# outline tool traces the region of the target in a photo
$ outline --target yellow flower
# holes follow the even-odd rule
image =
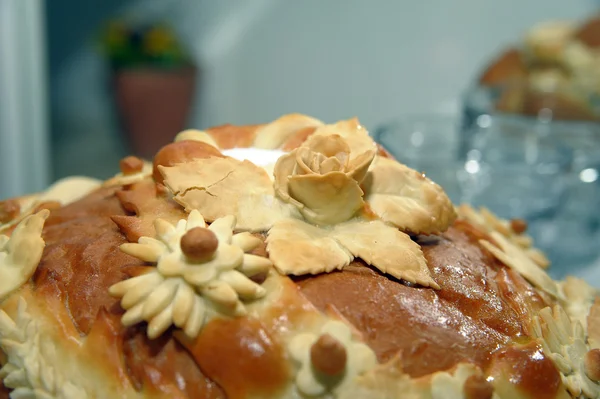
[[[159,26],[150,30],[145,37],[143,45],[145,49],[149,54],[154,55],[159,55],[167,52],[175,47],[175,39],[171,31],[165,27]]]

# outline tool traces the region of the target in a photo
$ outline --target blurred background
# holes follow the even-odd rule
[[[106,178],[118,172],[118,160],[131,153],[148,157],[185,127],[202,128],[226,123],[241,124],[265,123],[287,113],[300,112],[331,122],[357,115],[370,132],[402,161],[422,171],[444,186],[454,201],[488,207],[505,218],[526,218],[539,246],[550,254],[555,277],[572,272],[600,283],[600,177],[600,28],[596,19],[598,0],[532,0],[528,1],[428,0],[419,2],[404,0],[306,0],[299,2],[280,0],[51,0],[0,0],[0,199],[40,190],[56,179],[73,174]]]

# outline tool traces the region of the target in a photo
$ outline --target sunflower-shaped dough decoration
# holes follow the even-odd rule
[[[150,338],[156,338],[172,325],[181,328],[188,337],[193,338],[197,336],[207,318],[217,314],[236,316],[247,314],[243,301],[251,301],[266,295],[265,289],[249,277],[268,272],[272,264],[269,259],[246,253],[259,246],[262,240],[246,232],[234,234],[235,217],[227,216],[217,219],[208,227],[199,211],[192,211],[187,220],[182,220],[175,226],[161,219],[154,221],[158,239],[142,236],[137,243],[126,243],[121,246],[121,250],[144,261],[154,263],[157,267],[145,267],[139,275],[115,284],[109,288],[110,295],[121,298],[121,305],[126,311],[122,318],[122,323],[127,326],[133,325],[145,320],[149,323],[147,333]]]
[[[310,333],[301,333],[292,338],[289,347],[290,354],[299,365],[299,370],[296,376],[296,386],[303,395],[310,396],[319,396],[329,392],[334,392],[351,381],[355,377],[369,370],[378,364],[375,353],[365,344],[355,339],[351,329],[343,321],[331,320],[325,323],[318,334]]]
[[[411,239],[410,234],[430,234],[444,231],[456,217],[454,207],[442,189],[423,175],[391,159],[377,156],[377,146],[356,118],[329,125],[320,125],[301,146],[279,158],[274,168],[273,177],[265,170],[248,161],[241,161],[228,157],[208,157],[174,165],[158,167],[174,197],[188,212],[198,208],[209,221],[229,213],[237,216],[239,230],[268,231],[267,250],[275,268],[281,273],[289,275],[315,274],[344,268],[357,258],[396,278],[435,288],[440,288],[432,277],[420,247]]]

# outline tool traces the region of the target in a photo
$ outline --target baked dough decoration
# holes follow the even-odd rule
[[[573,322],[580,322],[585,331],[588,331],[588,325],[587,320],[590,314],[591,309],[599,293],[597,289],[591,286],[583,280],[569,275],[565,280],[559,283],[559,287],[564,296],[564,301],[560,302],[569,317]]]
[[[236,215],[238,229],[253,231],[267,231],[276,221],[289,217],[304,218],[309,222],[324,225],[343,222],[349,219],[371,199],[376,203],[367,206],[385,221],[412,233],[428,234],[445,230],[455,217],[453,206],[443,190],[424,176],[392,160],[375,156],[376,145],[356,119],[319,127],[301,147],[280,158],[275,167],[275,183],[265,170],[248,161],[241,161],[231,158],[208,157],[167,167],[159,166],[166,185],[172,192],[175,198],[188,212],[197,208],[209,222],[225,214]]]
[[[384,221],[413,234],[431,234],[445,231],[449,225],[454,222],[456,215],[453,205],[442,188],[422,174],[389,158],[377,157],[365,179],[364,186],[367,193],[365,197],[371,210]]]
[[[110,217],[113,221],[126,236],[129,242],[137,242],[141,236],[155,237],[154,221],[159,217],[175,225],[180,220],[188,216],[179,205],[168,197],[168,193],[162,191],[156,183],[150,178],[148,179],[131,185],[115,193],[121,204],[124,209],[133,215],[117,215]]]
[[[210,145],[216,148],[220,148],[216,142],[207,132],[195,129],[187,129],[177,134],[173,142],[177,142],[185,140],[199,141]]]
[[[267,250],[276,269],[283,274],[294,275],[315,274],[341,269],[350,264],[355,257],[359,257],[366,263],[374,266],[382,272],[410,282],[439,289],[439,285],[430,276],[426,261],[420,248],[408,235],[378,220],[373,221],[353,220],[330,227],[320,228],[296,219],[287,219],[275,224],[269,231],[267,241]]]
[[[399,398],[416,399],[461,399],[470,398],[501,399],[494,391],[494,386],[484,379],[482,371],[475,365],[468,363],[459,363],[450,370],[437,372],[431,375],[418,378],[412,378],[407,374],[403,373],[398,363],[399,358],[395,358],[384,364],[378,365],[360,375],[356,376],[352,384],[347,384],[339,388],[337,392],[337,399],[351,399],[358,398],[381,399]],[[495,379],[494,384],[503,382]]]
[[[374,141],[368,149],[360,153],[352,153],[346,140],[337,134],[322,135],[318,132],[309,137],[304,145],[279,158],[275,166],[274,175],[274,185],[277,196],[284,201],[293,205],[298,209],[307,222],[317,225],[332,225],[346,221],[354,216],[364,205],[363,192],[359,185],[364,179],[368,169],[375,156],[376,150]]]
[[[189,211],[197,209],[210,221],[227,214],[236,215],[236,229],[251,231],[268,231],[267,250],[275,266],[281,273],[298,275],[325,272],[345,267],[356,257],[397,278],[436,288],[440,288],[431,277],[422,253],[407,233],[428,234],[445,230],[455,219],[454,207],[442,189],[421,174],[392,160],[376,156],[377,146],[356,118],[330,125],[322,125],[299,147],[279,158],[274,169],[274,182],[265,170],[248,161],[241,161],[228,157],[213,157],[197,159],[167,167],[159,166],[165,184],[172,192],[175,200]],[[270,139],[279,144],[279,136]],[[358,229],[362,235],[354,234]],[[374,216],[382,220],[372,220]]]
[[[301,394],[313,397],[322,395],[328,392],[334,393],[345,385],[351,383],[355,377],[374,367],[378,363],[374,352],[366,345],[353,337],[351,329],[345,323],[335,320],[330,320],[324,324],[319,334],[309,333],[301,333],[292,338],[289,344],[289,350],[292,358],[301,366],[296,376],[296,385]]]
[[[459,363],[452,372],[436,372],[431,379],[431,395],[432,399],[451,399],[474,398],[487,398],[491,399],[494,391],[492,384],[485,380],[483,374],[479,368],[469,363]]]
[[[499,218],[485,207],[480,207],[478,211],[468,204],[462,204],[456,208],[459,217],[467,221],[471,224],[477,227],[486,233],[497,232],[516,245],[523,249],[529,258],[539,266],[545,269],[550,265],[550,262],[543,252],[533,246],[533,238],[525,233],[527,227],[525,221],[515,220],[510,221]]]
[[[164,177],[164,183],[173,192],[174,200],[183,206],[188,213],[194,209],[198,209],[209,222],[225,215],[234,215],[236,219],[236,229],[251,231],[264,231],[271,227],[275,221],[292,215],[297,211],[291,206],[281,202],[276,199],[271,179],[264,169],[248,161],[239,161],[233,158],[210,157],[179,164],[171,167],[158,166]]]
[[[121,161],[121,172],[117,174],[112,178],[104,182],[103,186],[107,187],[129,185],[140,182],[148,178],[152,175],[153,168],[152,163],[140,159],[135,157],[127,157]],[[127,170],[122,163],[125,162],[129,159],[138,161],[133,170]]]
[[[552,359],[560,372],[564,384],[573,397],[579,397],[583,395],[588,398],[596,398],[600,396],[600,385],[598,381],[600,376],[594,374],[600,367],[600,358],[593,359],[586,361],[589,357],[590,348],[586,343],[586,338],[583,326],[578,322],[573,323],[560,304],[553,307],[547,307],[541,310],[533,319],[534,334],[540,339],[544,353]],[[591,380],[590,376],[594,376],[595,380]]]
[[[231,233],[236,221],[233,216],[220,217],[207,227],[204,219],[198,211],[193,210],[187,220],[180,220],[176,227],[161,219],[156,219],[155,226],[158,238],[141,237],[137,243],[126,243],[121,246],[121,251],[147,262],[156,263],[156,267],[145,267],[140,275],[117,283],[109,288],[110,295],[121,298],[121,306],[126,310],[121,322],[127,327],[145,320],[148,324],[147,333],[149,338],[157,338],[172,325],[182,328],[188,338],[195,338],[208,318],[218,314],[237,316],[246,315],[246,309],[242,301],[250,301],[263,297],[266,293],[265,288],[248,278],[268,271],[272,265],[269,259],[246,253],[260,245],[261,240],[246,232],[235,234]]]
[[[41,193],[17,199],[19,210],[12,219],[5,222],[0,221],[0,233],[7,231],[16,225],[30,215],[34,214],[43,204],[54,203],[58,206],[64,206],[80,199],[101,186],[101,181],[92,178],[75,176],[62,179],[54,183],[45,191]]]
[[[275,149],[280,148],[283,144],[291,135],[300,130],[307,128],[323,126],[323,122],[312,117],[300,114],[289,114],[283,116],[272,122],[262,126],[257,130],[253,145],[255,147],[265,149]]]
[[[487,240],[480,240],[480,244],[494,255],[496,258],[507,266],[515,270],[520,274],[534,286],[555,298],[560,300],[564,300],[564,295],[559,289],[557,283],[537,264],[533,261],[524,250],[510,241],[505,237],[499,233],[494,231],[490,235],[494,243]]]
[[[15,399],[26,398],[45,399],[84,399],[88,397],[87,393],[62,374],[60,368],[53,365],[58,355],[55,349],[52,339],[43,335],[37,321],[27,312],[27,306],[25,301],[21,296],[18,303],[17,314],[14,321],[4,310],[0,310],[0,348],[7,356],[6,362],[0,370],[0,377],[6,387],[13,389],[9,397]]]
[[[36,270],[41,258],[45,245],[45,243],[41,236],[44,224],[50,212],[45,209],[33,215],[29,215],[19,223],[10,237],[0,234],[0,300],[26,283]]]
[[[135,231],[149,230],[121,248],[125,253],[156,265],[126,268],[132,277],[109,288],[126,311],[121,321],[127,326],[148,321],[147,336],[156,338],[173,325],[179,329],[175,339],[197,338],[205,323],[214,317],[251,315],[272,322],[270,315],[282,293],[303,296],[291,280],[270,270],[272,265],[283,274],[318,273],[342,268],[356,257],[394,277],[438,289],[419,246],[407,235],[443,232],[454,219],[455,211],[440,188],[415,171],[373,153],[373,142],[355,119],[328,126],[305,120],[306,126],[317,128],[304,145],[284,157],[288,169],[278,171],[282,185],[276,186],[270,175],[252,163],[231,158],[207,158],[162,168],[165,177],[170,171],[173,187],[180,183],[179,200],[194,191],[199,207],[212,210],[209,227],[196,206],[187,207],[188,220],[181,220],[182,209],[164,211],[151,229],[139,227]],[[318,396],[338,399],[363,397],[373,399],[394,397],[448,399],[470,397],[499,399],[499,395],[489,390],[506,383],[497,378],[491,385],[476,365],[460,363],[453,369],[413,379],[392,361],[379,365],[373,351],[352,333],[352,325],[336,320],[314,321],[323,316],[314,308],[291,301],[278,305],[296,307],[295,321],[286,320],[275,335],[287,345],[289,356],[298,366],[294,385],[287,387],[294,396]],[[511,224],[485,212],[473,213],[490,239],[481,241],[488,250],[539,288],[560,300],[560,305],[542,310],[534,322],[534,332],[560,370],[565,384],[574,396],[599,397],[600,353],[594,345],[600,338],[600,305],[594,289],[578,279],[548,285],[549,278],[529,251],[531,240]],[[10,299],[20,298],[17,311],[0,310],[0,351],[6,354],[0,376],[14,398],[85,398],[92,394],[70,381],[86,382],[52,364],[61,348],[41,331],[45,323],[27,313],[22,290]],[[9,259],[23,259],[43,250],[41,233],[48,210],[18,217],[20,222],[10,238],[0,235],[0,273]],[[117,193],[124,208],[145,221],[155,220],[158,201],[146,191],[136,193],[123,190]],[[271,259],[249,254],[263,241],[248,232],[234,234],[237,216],[246,218],[239,226],[267,225],[257,231],[268,231],[267,248]],[[338,175],[343,187],[350,187],[319,199],[319,185],[331,184],[330,172]],[[9,249],[26,240],[24,232],[32,220],[40,224],[31,236],[32,243],[13,253]],[[203,131],[186,131],[175,140],[195,140],[207,142]],[[145,172],[130,181],[156,189],[155,184]],[[289,136],[272,129],[269,147]],[[269,274],[263,286],[251,280],[251,276]],[[70,188],[60,201],[69,202],[78,196]],[[243,193],[259,194],[244,205]],[[23,268],[35,272],[39,259]],[[16,289],[30,279],[29,271],[19,284],[12,284]],[[265,206],[276,218],[259,213]],[[479,396],[469,394],[472,384],[479,390]],[[361,192],[359,197],[340,194]],[[142,172],[123,173],[123,178]],[[6,282],[0,274],[0,288]],[[197,200],[202,191],[207,197]],[[224,206],[233,211],[227,216]],[[131,184],[125,178],[119,184]],[[290,286],[284,290],[282,280]]]
[[[588,341],[590,348],[595,349],[600,349],[600,298],[596,297],[591,306],[588,314],[586,319],[587,325]]]

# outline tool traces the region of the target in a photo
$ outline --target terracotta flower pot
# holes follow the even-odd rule
[[[190,67],[176,70],[131,69],[117,70],[114,74],[114,90],[117,108],[130,149],[135,154],[150,160],[160,148],[170,142],[177,133],[185,128],[194,96],[197,73],[195,68]]]

